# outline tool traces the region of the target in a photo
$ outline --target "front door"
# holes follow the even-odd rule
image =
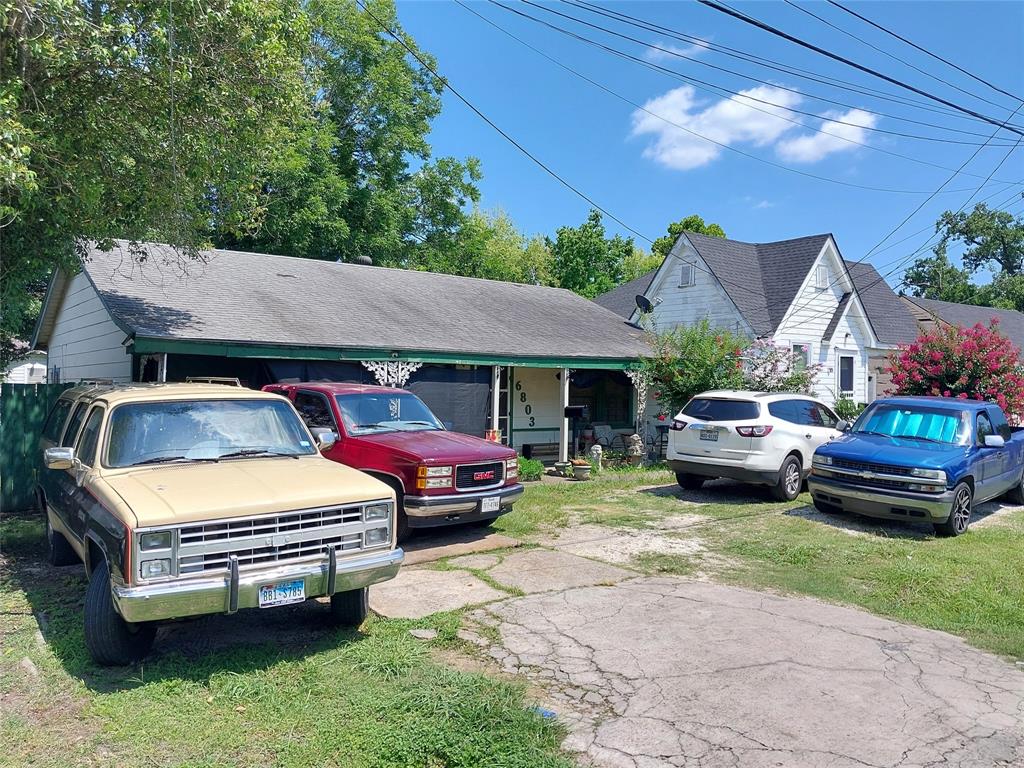
[[[78,485],[79,470],[77,463],[69,470],[46,470],[48,481],[45,487],[47,504],[60,523],[53,526],[78,538],[76,543],[81,544],[81,537],[77,534],[74,522],[77,517],[74,508],[74,498]],[[88,404],[81,402],[75,406],[59,441],[59,447],[74,447],[86,415]]]

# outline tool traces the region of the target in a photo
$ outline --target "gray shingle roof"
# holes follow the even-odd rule
[[[870,263],[846,261],[846,265],[856,288],[863,307],[879,341],[885,344],[910,344],[917,338],[920,332],[916,321],[885,280]]]
[[[994,317],[998,319],[1000,332],[1009,338],[1020,348],[1024,348],[1024,314],[1016,311],[913,297],[904,297],[948,324],[971,327],[978,323],[987,326]]]
[[[828,325],[823,333],[822,342],[829,342],[832,338],[839,323],[849,303],[853,296],[853,292],[845,292],[842,296],[830,320]]]
[[[645,294],[657,271],[655,269],[633,280],[623,284],[605,293],[595,297],[594,302],[624,318],[629,318],[636,308],[635,297],[639,294]]]
[[[608,310],[566,290],[414,271],[222,250],[204,251],[205,262],[188,263],[183,271],[178,255],[169,246],[146,244],[148,258],[141,264],[132,260],[127,243],[119,241],[111,252],[93,250],[84,267],[117,324],[141,337],[310,347],[357,348],[530,357],[633,359],[648,351],[641,332]]]

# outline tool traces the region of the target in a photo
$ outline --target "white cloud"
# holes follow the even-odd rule
[[[780,158],[789,162],[814,163],[834,153],[849,150],[866,141],[867,128],[875,127],[877,116],[855,108],[844,113],[830,112],[820,115],[820,128],[831,133],[797,133],[800,129],[793,119],[809,124],[812,118],[802,118],[790,110],[803,103],[799,93],[768,85],[755,87],[718,101],[699,101],[693,86],[680,86],[650,100],[632,114],[632,136],[651,136],[651,141],[643,150],[643,156],[673,170],[688,170],[712,163],[724,150],[723,145],[731,147],[745,144],[754,147],[772,147]]]
[[[724,149],[714,142],[724,145],[747,143],[757,146],[771,145],[793,125],[779,116],[792,114],[785,107],[795,106],[801,100],[797,94],[770,86],[761,86],[741,92],[735,96],[715,102],[703,109],[704,104],[697,101],[694,87],[682,86],[648,101],[642,110],[636,110],[633,114],[633,136],[650,135],[655,139],[644,150],[644,156],[675,170],[687,170],[707,164],[719,156]],[[768,106],[752,99],[772,102],[780,107]]]
[[[658,40],[652,47],[648,47],[645,51],[645,58],[651,61],[660,61],[678,59],[678,55],[692,58],[700,55],[709,47],[704,43],[699,41],[693,44],[682,46]]]
[[[758,210],[771,208],[775,206],[775,203],[768,200],[760,200],[752,206],[754,209]]]

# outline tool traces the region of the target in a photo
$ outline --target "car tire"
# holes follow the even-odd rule
[[[778,501],[791,501],[797,498],[802,490],[803,478],[803,472],[800,460],[797,456],[791,455],[786,457],[780,469],[777,483],[771,487],[772,494]]]
[[[332,595],[330,603],[331,623],[336,626],[355,628],[359,627],[366,619],[368,611],[368,589],[364,587],[358,589],[341,592]]]
[[[1018,505],[1024,505],[1024,478],[1022,478],[1021,482],[1014,486],[1006,495],[1011,502]]]
[[[48,549],[48,561],[51,565],[60,567],[80,563],[79,558],[64,535],[54,530],[49,519],[48,513],[43,512],[47,514],[46,525],[46,533]]]
[[[973,491],[968,483],[961,482],[954,488],[952,508],[949,516],[945,522],[933,524],[936,534],[943,537],[953,537],[958,536],[966,532],[970,522],[970,518],[973,510]]]
[[[126,665],[140,660],[148,654],[152,647],[156,632],[156,625],[147,623],[132,624],[126,621],[117,612],[111,592],[109,568],[105,560],[93,569],[86,594],[84,609],[84,631],[86,647],[95,662],[104,666],[115,666]]]
[[[682,489],[693,491],[700,490],[708,478],[703,476],[686,473],[678,472],[676,478],[678,484]]]

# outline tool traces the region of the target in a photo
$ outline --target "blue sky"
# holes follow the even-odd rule
[[[978,146],[911,139],[882,132],[893,131],[982,143],[994,128],[986,123],[856,93],[769,70],[653,32],[639,30],[555,1],[544,5],[641,40],[632,43],[523,4],[516,8],[655,64],[748,96],[744,100],[705,90],[586,45],[483,0],[466,0],[472,10],[623,97],[617,98],[557,66],[455,3],[444,0],[398,0],[400,21],[421,46],[436,57],[440,72],[485,114],[561,175],[636,230],[652,238],[663,234],[668,223],[694,212],[722,225],[731,238],[757,242],[831,231],[847,259],[859,260],[952,173],[902,159],[877,149],[956,169]],[[1012,93],[1024,97],[1024,2],[851,2],[847,6]],[[431,137],[435,155],[476,156],[483,162],[482,207],[505,209],[525,233],[552,233],[558,226],[583,222],[590,205],[532,163],[448,92],[442,115],[435,121]],[[780,1],[729,4],[783,30],[1001,121],[1020,103],[980,84],[822,1],[803,6],[847,31],[964,90],[966,94],[897,62]],[[693,2],[659,2],[602,3],[603,7],[814,73],[944,108]],[[919,213],[885,245],[932,225],[941,211],[960,207],[1006,154],[1008,146],[983,148],[962,173]],[[863,186],[924,192],[919,194],[877,192],[815,180],[756,161],[684,132],[678,126],[715,138],[723,145],[804,172]],[[989,184],[977,196],[1021,213],[1023,185]],[[886,273],[929,237],[927,231],[869,258]],[[993,179],[1024,182],[1024,144],[1007,158]],[[742,76],[720,72],[645,45],[678,51],[699,61],[737,70]],[[847,139],[816,132],[779,118],[778,114]],[[1012,143],[1012,134],[1001,131],[995,142]],[[815,100],[813,95],[844,103],[846,107]],[[1013,119],[1024,126],[1024,105]],[[606,219],[610,231],[624,230]]]

